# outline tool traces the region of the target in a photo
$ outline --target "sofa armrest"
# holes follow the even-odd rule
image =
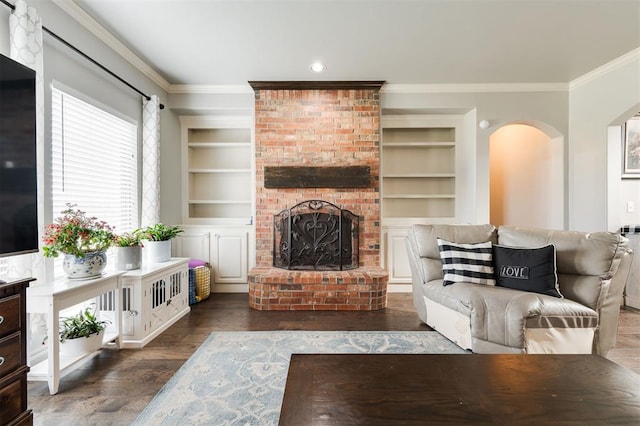
[[[599,325],[594,342],[594,352],[604,356],[615,346],[616,340],[620,307],[623,297],[623,293],[630,270],[634,254],[630,248],[625,247],[625,251],[621,258],[620,263],[614,276],[609,280],[605,295],[599,309]]]

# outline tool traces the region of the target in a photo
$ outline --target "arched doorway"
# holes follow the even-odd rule
[[[502,127],[490,136],[489,172],[490,178],[490,222],[495,225],[515,225],[557,229],[564,229],[564,160],[563,137],[552,137],[535,127],[525,124],[510,124]]]

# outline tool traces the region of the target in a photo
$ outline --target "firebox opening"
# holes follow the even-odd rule
[[[274,216],[274,240],[273,263],[275,267],[292,270],[307,270],[336,271],[349,270],[358,268],[359,258],[359,217],[347,210],[342,209],[331,203],[320,200],[308,200],[282,211]]]

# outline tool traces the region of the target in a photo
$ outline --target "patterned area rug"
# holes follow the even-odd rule
[[[266,332],[214,332],[167,383],[133,423],[139,425],[277,425],[282,401],[291,353],[464,353],[466,352],[436,332],[429,331],[417,332],[368,332],[354,331],[348,332],[304,331],[270,331]]]

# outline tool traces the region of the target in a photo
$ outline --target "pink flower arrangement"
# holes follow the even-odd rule
[[[67,203],[67,209],[61,212],[62,216],[56,218],[53,223],[46,226],[43,241],[45,245],[43,249],[45,257],[57,257],[60,252],[83,258],[86,253],[107,250],[114,242],[116,237],[113,232],[113,228],[103,221],[99,221],[96,217],[88,217],[85,212],[77,209],[75,204]]]

